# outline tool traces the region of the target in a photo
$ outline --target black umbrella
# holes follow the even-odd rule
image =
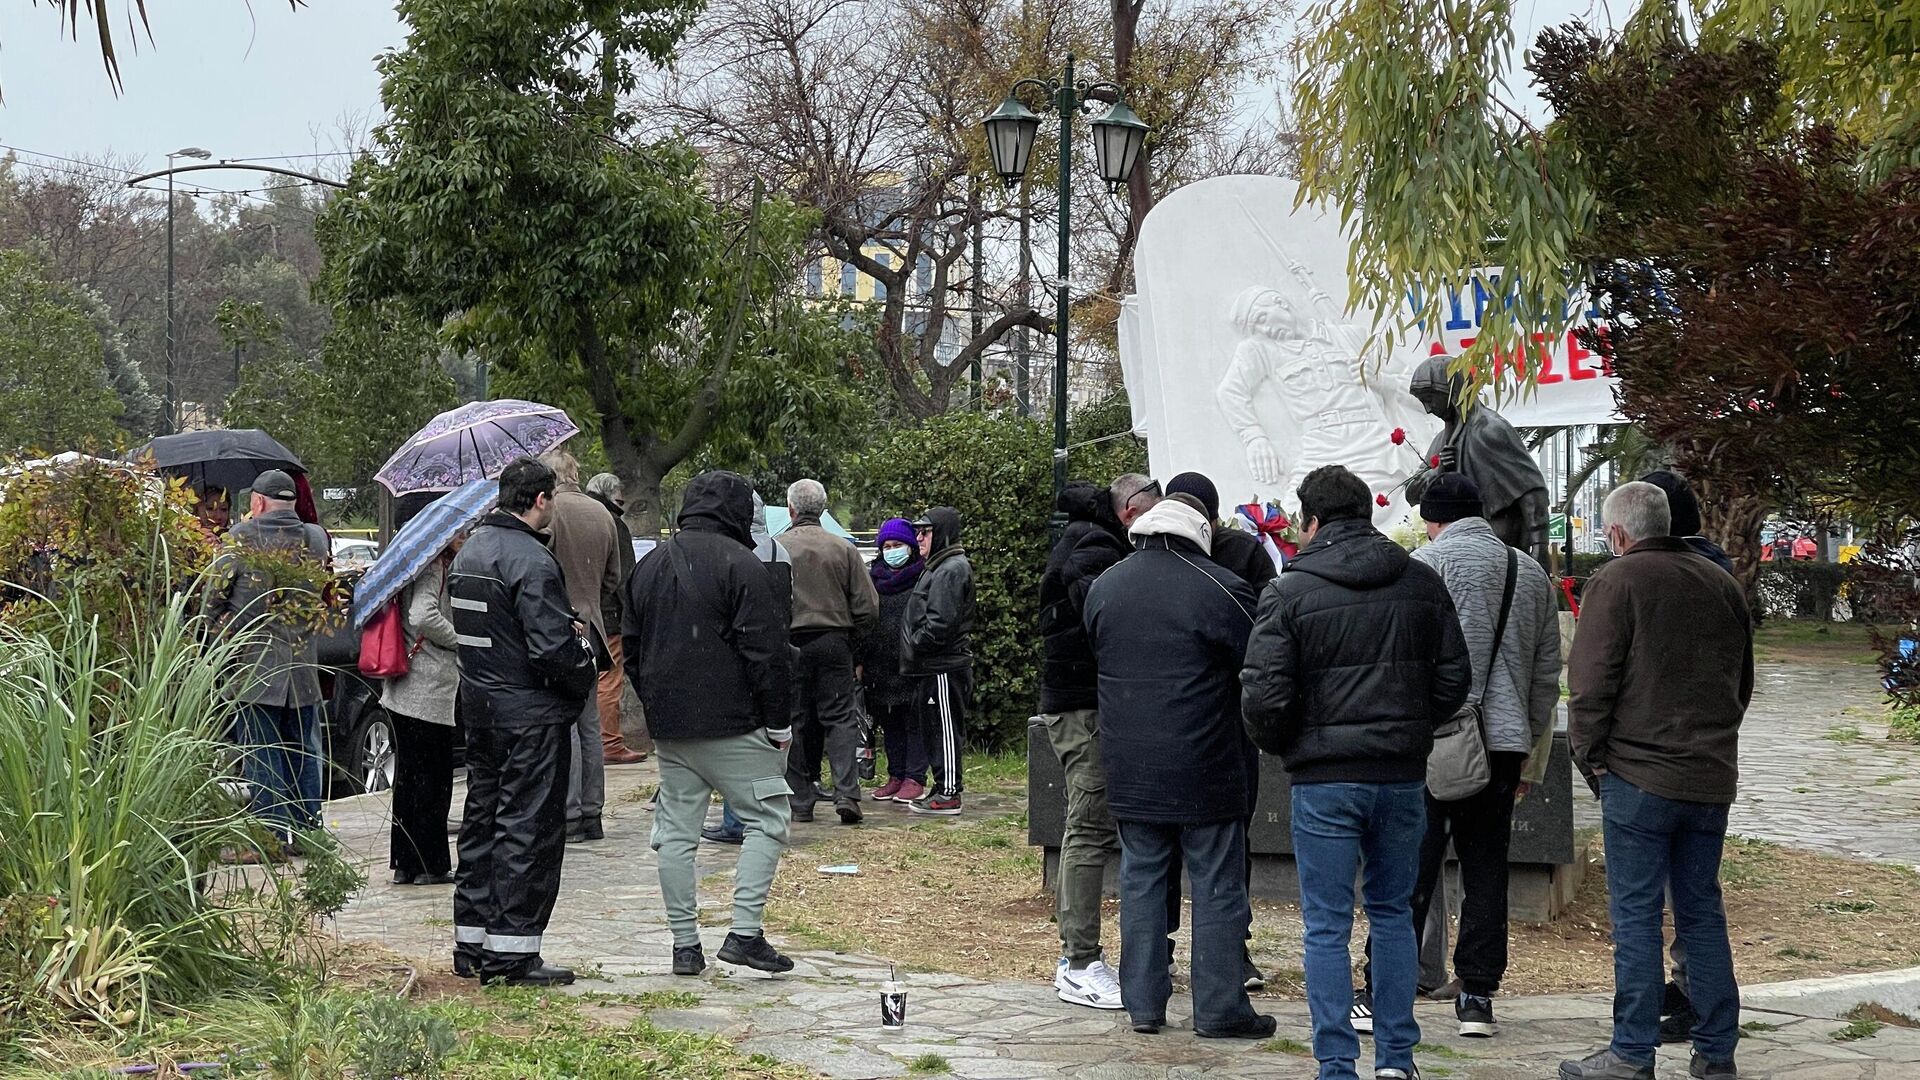
[[[131,460],[148,462],[161,472],[187,479],[199,491],[215,487],[234,493],[250,488],[260,473],[273,468],[304,474],[305,468],[293,453],[260,429],[222,430],[185,432],[156,438],[130,455]]]

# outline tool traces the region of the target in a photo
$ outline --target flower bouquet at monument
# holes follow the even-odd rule
[[[1299,552],[1299,537],[1296,527],[1277,501],[1271,500],[1263,504],[1256,501],[1236,506],[1228,523],[1235,527],[1254,534],[1279,569]]]
[[[1392,494],[1406,489],[1418,479],[1430,472],[1440,470],[1442,463],[1441,455],[1436,454],[1429,457],[1424,457],[1408,443],[1409,433],[1403,428],[1395,427],[1388,437],[1393,445],[1405,447],[1416,459],[1419,465],[1397,484],[1385,492],[1377,493],[1375,499],[1377,505],[1384,507],[1390,505]]]

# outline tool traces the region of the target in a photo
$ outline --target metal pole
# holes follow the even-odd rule
[[[983,285],[984,281],[982,191],[979,181],[975,180],[971,187],[970,205],[974,216],[972,244],[972,309],[970,321],[971,341],[977,342],[983,333],[984,302]],[[971,388],[971,406],[976,412],[984,409],[982,382],[982,365],[980,353],[976,352],[970,364]]]
[[[1017,331],[1017,364],[1015,372],[1015,396],[1018,416],[1025,418],[1031,415],[1031,394],[1030,383],[1032,363],[1032,346],[1029,328],[1023,324]],[[1018,286],[1020,303],[1023,308],[1032,306],[1030,270],[1032,264],[1030,231],[1031,217],[1031,203],[1023,195],[1020,216],[1019,250],[1020,266]]]
[[[178,431],[175,371],[175,266],[174,239],[175,235],[174,178],[170,168],[168,175],[166,233],[166,301],[164,389],[165,393],[165,416],[162,426],[166,434]]]
[[[1053,382],[1054,402],[1054,492],[1056,501],[1066,486],[1067,468],[1069,317],[1069,289],[1072,120],[1078,104],[1074,78],[1074,56],[1068,53],[1063,81],[1058,93],[1057,108],[1061,122],[1059,139],[1057,289],[1056,326],[1056,358]]]

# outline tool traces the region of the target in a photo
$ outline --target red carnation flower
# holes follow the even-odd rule
[[[1378,494],[1375,500],[1378,506],[1382,507],[1386,507],[1390,505],[1390,500],[1386,494]]]
[[[1407,436],[1404,429],[1396,427],[1391,433],[1390,438],[1394,445],[1404,445]]]
[[[1439,454],[1435,454],[1430,457],[1429,462],[1431,467],[1436,469],[1440,467],[1441,461]]]

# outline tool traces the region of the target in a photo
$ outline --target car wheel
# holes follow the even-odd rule
[[[395,733],[391,717],[382,710],[372,709],[360,726],[354,741],[353,777],[362,792],[371,793],[388,790],[393,786],[396,763],[396,748]]]

